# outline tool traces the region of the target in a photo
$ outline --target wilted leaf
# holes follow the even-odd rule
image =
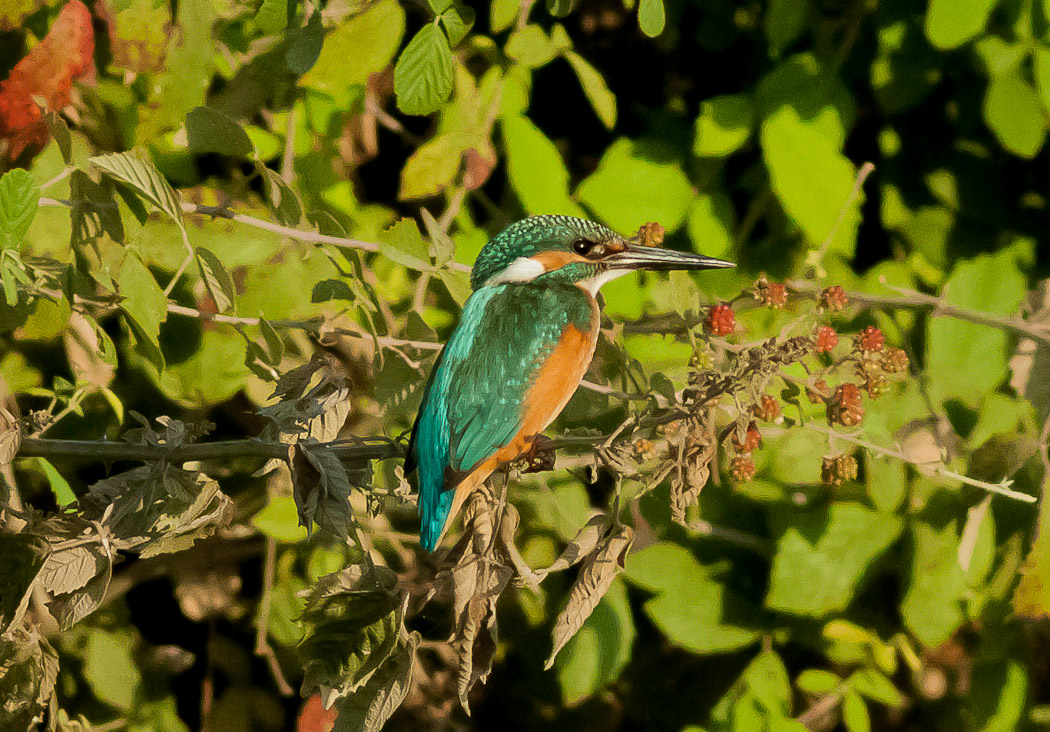
[[[48,708],[54,708],[54,693],[59,667],[58,656],[54,649],[33,625],[22,623],[6,632],[0,645],[0,699],[4,699],[0,711],[0,724],[6,730],[28,730],[38,726],[37,722],[44,717]]]
[[[551,667],[558,653],[565,644],[579,629],[601,599],[617,575],[624,569],[627,555],[634,537],[634,531],[627,525],[614,525],[612,531],[588,557],[581,567],[578,578],[571,589],[566,606],[558,616],[553,631],[553,649],[545,665],[546,670]]]
[[[97,183],[82,171],[78,170],[73,172],[70,178],[71,198],[74,204],[71,210],[71,245],[75,251],[92,244],[105,233],[116,243],[124,243],[125,233],[112,181],[107,179]]]
[[[404,628],[405,598],[396,592],[396,575],[386,567],[353,565],[337,573],[322,577],[314,587],[302,594],[307,602],[301,620],[310,629],[300,646],[300,653],[304,659],[303,694],[319,688],[324,707],[329,707],[338,700],[359,692],[388,659],[408,632]]]
[[[108,559],[100,541],[74,546],[51,552],[40,572],[38,580],[42,588],[53,595],[66,594],[82,588],[103,569]]]
[[[346,539],[349,535],[353,517],[349,502],[351,487],[346,470],[330,447],[301,440],[298,444],[299,452],[313,469],[309,470],[297,459],[293,464],[293,492],[299,511],[300,524],[310,531],[314,523],[341,539]]]
[[[18,421],[8,409],[0,405],[0,467],[10,464],[18,452],[22,438],[21,430]]]
[[[21,623],[25,615],[33,585],[46,559],[48,548],[46,543],[40,538],[27,533],[16,534],[6,530],[0,532],[0,633],[4,633]]]
[[[679,448],[678,467],[671,472],[670,494],[672,518],[682,525],[686,525],[686,512],[698,499],[700,493],[710,477],[710,465],[717,451],[717,444],[713,430],[711,411],[706,411],[701,415],[692,415],[686,419],[686,428],[681,432],[682,443]]]
[[[606,534],[610,528],[608,515],[598,514],[589,519],[555,561],[540,573],[544,575],[563,570],[573,566],[592,554],[598,543]]]
[[[400,644],[362,688],[336,704],[338,715],[332,732],[379,732],[394,711],[401,705],[408,693],[410,687],[416,648],[420,639],[417,633],[407,635],[407,640]]]
[[[101,604],[104,599],[112,577],[112,558],[107,554],[103,554],[100,558],[102,568],[100,572],[95,576],[83,587],[70,593],[56,596],[51,601],[48,606],[51,613],[57,621],[61,630],[67,630],[96,610]]]

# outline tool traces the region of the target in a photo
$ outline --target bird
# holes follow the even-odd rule
[[[622,236],[600,223],[565,215],[537,215],[514,222],[488,241],[477,257],[470,275],[472,291],[457,323],[431,371],[408,444],[403,473],[417,472],[421,547],[433,553],[467,497],[498,468],[521,457],[564,408],[586,372],[594,354],[600,328],[599,290],[605,283],[636,270],[701,270],[734,267],[731,261],[650,246]]]

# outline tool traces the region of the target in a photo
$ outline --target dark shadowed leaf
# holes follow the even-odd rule
[[[253,156],[254,148],[250,139],[240,125],[224,114],[208,107],[199,106],[191,110],[186,117],[187,138],[190,150],[195,154],[216,153],[242,158],[249,158]]]
[[[336,704],[338,715],[333,732],[379,732],[394,711],[401,705],[408,693],[410,687],[416,648],[420,639],[418,633],[412,633],[396,649],[361,689]]]

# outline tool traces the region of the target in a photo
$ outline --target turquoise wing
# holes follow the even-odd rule
[[[418,467],[419,502],[422,546],[432,552],[449,516],[456,485],[465,474],[513,440],[522,425],[523,400],[538,370],[553,350],[569,318],[565,308],[543,288],[502,285],[482,287],[467,302],[460,321],[440,357],[426,389],[409,446],[409,457],[405,468]]]

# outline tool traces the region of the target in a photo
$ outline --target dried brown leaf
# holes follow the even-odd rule
[[[570,591],[567,604],[556,620],[553,632],[553,650],[545,665],[545,669],[551,668],[557,655],[564,646],[581,627],[605,594],[615,578],[624,568],[627,555],[634,537],[632,528],[623,524],[616,524],[602,542],[588,557],[582,566],[577,580]]]
[[[687,427],[682,436],[683,441],[679,452],[677,469],[672,472],[670,491],[671,508],[673,520],[685,526],[686,521],[686,510],[698,500],[700,493],[710,477],[710,465],[716,453],[717,443],[713,430],[711,411],[706,410],[700,414],[690,416],[687,420]]]
[[[14,415],[4,407],[0,405],[0,467],[10,464],[16,455],[21,445],[22,435],[18,422]]]
[[[100,572],[104,571],[107,560],[105,550],[100,541],[88,544],[73,546],[57,551],[53,551],[48,557],[38,577],[38,581],[43,588],[53,595],[66,594],[82,588]]]
[[[49,604],[49,609],[58,622],[60,630],[65,631],[88,616],[100,606],[108,590],[112,575],[112,560],[106,555],[102,571],[92,579],[82,588],[71,593],[55,597]]]
[[[596,514],[583,526],[557,559],[549,566],[538,573],[542,575],[564,570],[580,562],[592,552],[598,544],[599,540],[606,534],[610,526],[610,518],[604,514]]]

